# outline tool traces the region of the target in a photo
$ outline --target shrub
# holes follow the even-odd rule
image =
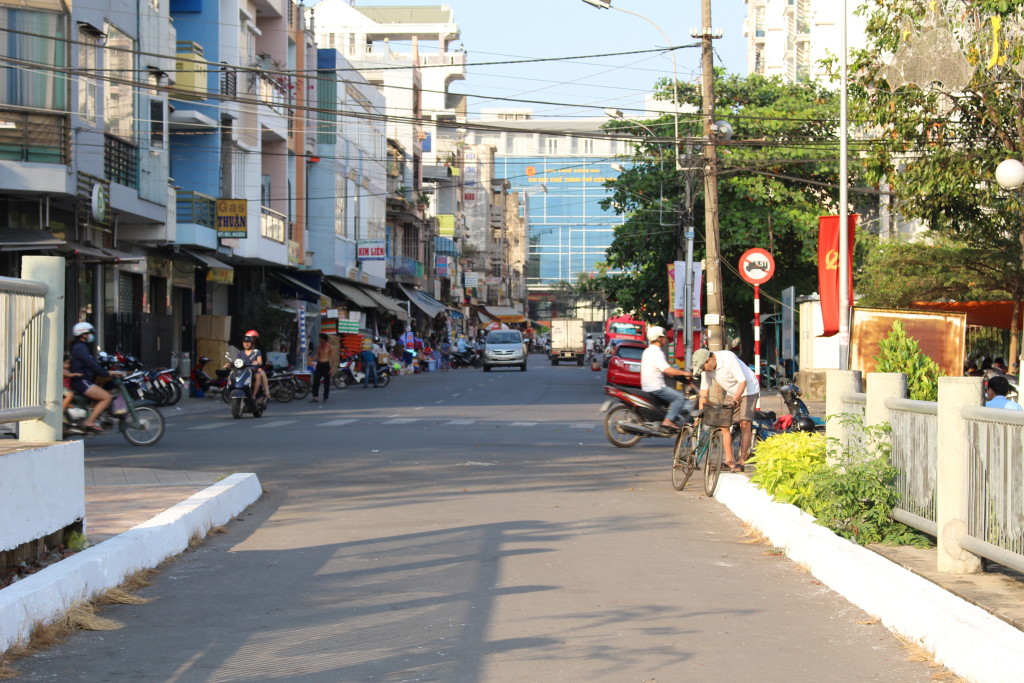
[[[807,510],[813,495],[810,475],[826,466],[826,440],[821,434],[796,432],[775,435],[759,444],[751,461],[757,465],[752,481],[765,490],[778,502],[791,503]]]
[[[893,324],[888,336],[879,343],[880,355],[875,357],[877,372],[904,373],[907,377],[908,397],[915,400],[936,401],[938,393],[937,379],[945,374],[936,362],[922,352],[919,346],[918,341],[908,336],[901,322],[897,320]]]

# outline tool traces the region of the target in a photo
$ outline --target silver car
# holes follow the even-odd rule
[[[522,372],[527,370],[527,352],[521,332],[517,330],[492,330],[485,339],[483,354],[483,371],[490,371],[492,367],[513,366],[518,366]]]

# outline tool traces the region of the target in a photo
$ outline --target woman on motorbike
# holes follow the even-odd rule
[[[78,322],[71,330],[74,338],[70,348],[70,372],[74,375],[71,379],[71,387],[75,392],[83,395],[93,401],[93,411],[82,424],[83,430],[101,434],[104,430],[97,426],[96,421],[112,402],[112,395],[93,381],[98,377],[108,377],[112,374],[96,361],[92,352],[92,345],[95,341],[95,331],[93,325],[87,322]]]
[[[237,358],[241,359],[248,364],[256,366],[253,371],[253,399],[256,399],[260,388],[262,388],[264,397],[269,397],[268,382],[266,376],[263,370],[263,365],[264,359],[261,350],[256,347],[258,339],[258,335],[255,330],[251,330],[246,333],[242,340],[242,348],[238,353]]]

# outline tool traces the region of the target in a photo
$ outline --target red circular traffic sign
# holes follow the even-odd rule
[[[760,285],[770,280],[774,273],[775,263],[771,254],[763,248],[752,248],[743,253],[739,261],[739,270],[742,278],[747,282],[753,285]]]

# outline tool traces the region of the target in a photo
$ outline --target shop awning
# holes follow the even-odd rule
[[[277,279],[293,292],[296,297],[312,303],[318,303],[322,297],[321,292],[311,287],[295,278],[278,271],[268,270],[269,275]]]
[[[344,281],[339,278],[327,276],[324,281],[330,289],[333,289],[339,296],[336,298],[343,298],[349,300],[358,308],[366,310],[371,310],[378,307],[376,301],[366,295],[362,289],[355,285]]]
[[[221,261],[209,255],[202,252],[194,251],[187,249],[181,249],[181,251],[202,265],[210,269],[228,270],[229,271],[234,270],[232,266]]]
[[[375,300],[379,305],[382,311],[394,314],[399,320],[404,321],[408,320],[408,314],[404,307],[399,302],[383,293],[372,289],[367,288],[362,290],[364,294]]]
[[[54,236],[46,230],[9,228],[0,229],[0,251],[40,250],[57,248],[65,245],[65,241]]]
[[[463,319],[464,315],[462,312],[452,308],[448,308],[449,316],[453,319]]]
[[[1014,301],[976,301],[974,302],[948,302],[940,303],[916,302],[910,305],[911,309],[917,310],[965,313],[967,325],[1007,329],[1011,329]],[[1024,306],[1022,310],[1018,311],[1017,330],[1021,326],[1024,315]]]
[[[501,306],[487,306],[481,307],[484,313],[490,317],[505,323],[522,323],[527,322],[527,318],[511,307]]]
[[[442,303],[425,292],[408,287],[403,284],[399,283],[399,285],[410,301],[423,311],[428,317],[433,318],[445,311],[447,307]]]
[[[66,242],[58,249],[63,256],[83,257],[89,260],[102,263],[131,263],[145,260],[145,256],[137,256],[110,248],[102,248],[74,242]]]

